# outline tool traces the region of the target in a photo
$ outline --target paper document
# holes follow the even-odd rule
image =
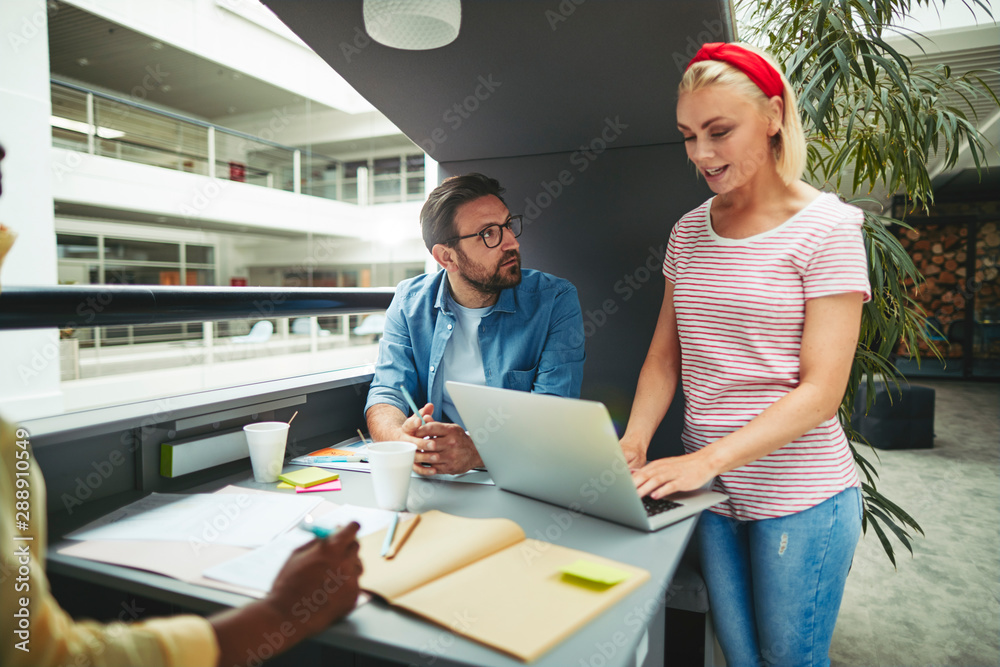
[[[67,538],[78,540],[148,540],[258,547],[270,542],[296,524],[322,501],[320,497],[280,494],[229,493],[223,494],[154,494],[67,535]]]
[[[295,549],[316,538],[312,533],[302,530],[292,530],[266,545],[253,550],[246,554],[218,564],[203,571],[202,576],[228,583],[265,592],[269,592],[277,576]]]
[[[203,576],[235,585],[265,592],[270,591],[276,577],[294,550],[316,537],[306,530],[293,529],[272,542],[243,555],[218,564],[205,570]],[[358,506],[342,505],[328,512],[314,521],[317,526],[328,528],[345,525],[354,520],[360,524],[359,537],[385,529],[395,512]]]
[[[317,526],[329,529],[338,526],[343,526],[355,520],[361,526],[357,534],[359,538],[384,529],[388,526],[395,513],[392,511],[344,504],[318,518],[315,522]]]

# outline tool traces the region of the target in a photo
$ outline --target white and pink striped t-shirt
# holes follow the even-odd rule
[[[717,236],[710,222],[711,199],[679,220],[671,232],[662,271],[674,285],[674,303],[682,355],[682,381],[686,402],[682,442],[690,453],[741,427],[798,385],[800,345],[807,299],[849,292],[861,292],[870,300],[866,255],[861,230],[863,211],[825,192],[777,228],[742,240]],[[763,519],[788,515],[812,507],[859,482],[848,443],[836,416],[778,450],[718,477],[714,488],[730,495],[728,501],[712,510],[739,520]]]

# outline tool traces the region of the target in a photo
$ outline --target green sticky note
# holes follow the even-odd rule
[[[326,482],[339,479],[339,474],[315,467],[307,468],[280,474],[278,479],[294,486],[301,487],[309,487]]]
[[[564,575],[606,586],[611,586],[628,579],[631,575],[627,572],[611,566],[581,559],[559,569]]]

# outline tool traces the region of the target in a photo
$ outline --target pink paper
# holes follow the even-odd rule
[[[309,487],[296,487],[296,493],[301,493],[319,491],[338,491],[342,489],[341,482],[339,479],[319,484]]]

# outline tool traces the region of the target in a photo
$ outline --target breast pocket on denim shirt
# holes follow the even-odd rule
[[[521,391],[530,391],[533,387],[535,377],[537,372],[537,368],[529,370],[513,370],[505,372],[503,386],[510,389]]]

